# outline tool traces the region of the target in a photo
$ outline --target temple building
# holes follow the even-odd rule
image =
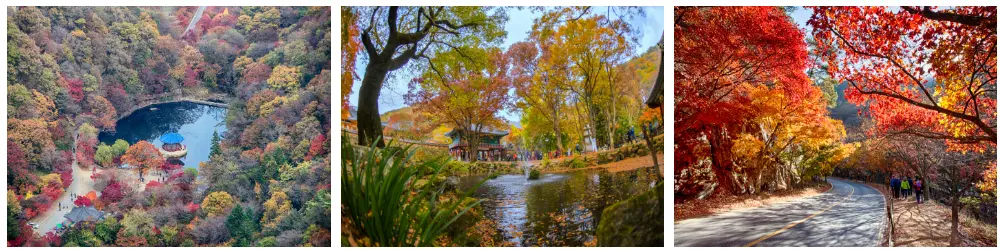
[[[490,128],[484,128],[480,135],[480,143],[477,150],[473,151],[469,147],[468,141],[465,137],[464,131],[460,128],[456,128],[448,132],[444,135],[449,137],[453,140],[449,147],[449,151],[450,155],[459,160],[468,161],[473,157],[477,157],[478,161],[500,161],[505,159],[507,151],[505,147],[501,144],[501,138],[509,134],[509,131],[497,130]]]

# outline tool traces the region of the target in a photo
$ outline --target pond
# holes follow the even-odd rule
[[[99,141],[111,145],[118,139],[123,139],[131,145],[141,140],[147,140],[159,148],[162,144],[158,138],[165,133],[179,133],[185,138],[181,144],[187,147],[188,154],[180,160],[186,168],[198,168],[199,162],[208,161],[213,132],[218,132],[220,136],[226,131],[225,122],[226,108],[188,102],[167,103],[151,105],[138,110],[116,122],[116,131],[112,133],[103,132],[99,133]]]
[[[612,173],[605,170],[585,170],[566,173],[542,174],[538,180],[527,180],[526,175],[503,175],[487,181],[474,192],[474,197],[487,199],[482,203],[484,216],[496,222],[498,230],[504,232],[504,240],[519,246],[581,246],[594,239],[604,209],[608,206],[648,190],[656,185],[657,177],[656,168],[649,167],[639,169]],[[459,188],[467,191],[486,176],[469,176],[460,178]]]

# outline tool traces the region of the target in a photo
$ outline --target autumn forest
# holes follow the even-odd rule
[[[192,246],[331,246],[331,210],[330,107],[331,11],[330,7],[7,7],[7,121],[7,246],[138,246],[161,247]]]
[[[342,7],[341,12],[341,172],[342,222],[341,246],[663,246],[663,172],[664,166],[663,75],[663,8],[655,7],[556,6],[552,7],[459,6],[377,7]],[[400,105],[387,110],[387,102]]]
[[[674,119],[674,157],[676,240],[677,246],[996,246],[997,36],[997,7],[674,7]],[[723,225],[734,229],[726,240],[699,232],[702,225]],[[784,228],[766,236],[741,229],[749,225]],[[832,242],[805,235],[823,235],[851,241]],[[753,207],[749,210],[734,211],[738,207]]]

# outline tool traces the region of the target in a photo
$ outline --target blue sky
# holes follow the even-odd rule
[[[812,34],[812,27],[807,26],[806,22],[808,21],[813,12],[812,10],[799,6],[797,8],[791,15],[794,20],[798,25],[807,35]]]
[[[637,55],[659,42],[664,30],[664,9],[661,5],[654,7],[645,7],[645,17],[635,17],[628,23],[640,28],[641,34],[638,47],[634,49]],[[526,39],[535,19],[543,13],[533,13],[527,8],[521,10],[513,9],[508,9],[509,19],[504,28],[508,34],[501,46],[505,49],[515,43]],[[379,103],[379,111],[383,113],[406,106],[403,100],[403,96],[407,91],[407,84],[413,76],[407,75],[399,75],[393,79],[388,79],[380,94]],[[351,106],[357,106],[361,78],[355,80],[349,100]],[[510,122],[516,124],[520,123],[520,114],[509,111],[502,111],[501,116]],[[360,59],[356,66],[359,75],[364,75],[364,63]]]

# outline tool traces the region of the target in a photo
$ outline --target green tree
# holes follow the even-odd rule
[[[102,142],[98,146],[94,156],[95,161],[97,161],[101,166],[108,167],[111,165],[115,156],[115,150],[113,147],[106,144]]]
[[[276,239],[273,235],[268,237],[263,238],[257,242],[256,246],[259,247],[275,247],[277,243]]]
[[[252,241],[252,234],[258,230],[252,209],[243,209],[240,204],[237,204],[231,211],[225,222],[226,227],[230,230],[231,237],[237,240],[235,247],[236,246],[249,246]]]
[[[219,144],[220,140],[217,131],[214,131],[213,134],[211,141],[212,145],[210,151],[210,157],[213,156],[217,155],[221,153],[221,149]]]
[[[130,145],[127,141],[121,139],[117,139],[112,146],[114,150],[114,156],[117,157],[124,155],[127,151],[129,149]]]
[[[15,216],[19,214],[16,207],[9,203],[7,206],[7,231],[8,233],[7,240],[11,240],[15,239],[21,235],[21,223],[17,218],[20,216]],[[8,191],[8,195],[12,192]]]
[[[102,240],[95,235],[94,231],[86,229],[82,227],[74,227],[74,228],[66,232],[62,237],[65,246],[69,246],[71,242],[78,246],[85,247],[97,247],[102,245]]]
[[[121,226],[116,218],[112,217],[109,217],[97,224],[94,231],[96,236],[106,244],[111,244],[116,241],[118,232],[120,230]]]

